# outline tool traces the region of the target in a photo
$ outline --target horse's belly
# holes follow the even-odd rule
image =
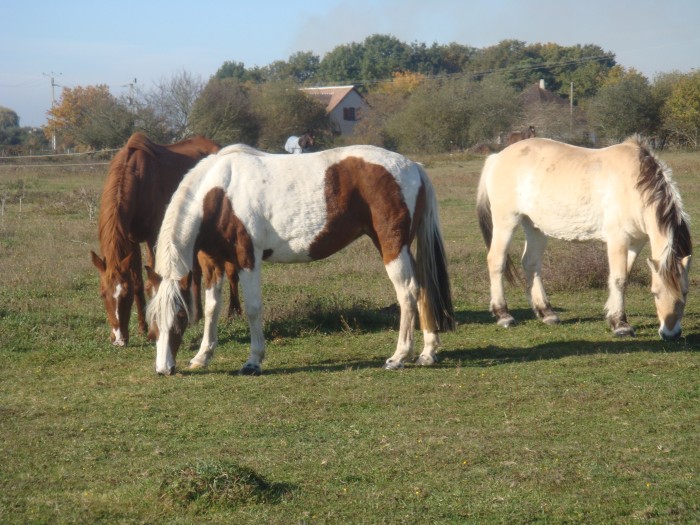
[[[549,237],[558,239],[576,241],[603,240],[603,213],[595,208],[581,203],[573,206],[558,202],[553,202],[544,210],[526,209],[524,215],[530,219],[535,227]]]

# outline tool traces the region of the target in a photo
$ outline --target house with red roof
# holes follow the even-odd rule
[[[363,112],[367,110],[368,106],[366,102],[362,96],[352,84],[346,86],[333,86],[306,88],[301,88],[301,91],[318,100],[326,105],[326,111],[332,124],[334,132],[342,136],[351,135],[356,124],[362,117]]]

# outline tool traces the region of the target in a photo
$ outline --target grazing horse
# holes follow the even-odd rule
[[[147,246],[148,263],[152,265],[154,260],[153,249],[167,204],[186,172],[201,159],[220,150],[219,145],[203,137],[193,137],[171,145],[160,145],[153,142],[142,133],[134,133],[112,161],[102,194],[98,224],[98,233],[102,257],[91,251],[92,261],[100,275],[100,287],[111,329],[110,339],[114,345],[123,346],[128,343],[131,308],[136,299],[140,333],[144,333],[147,327],[145,317],[145,300],[140,243],[145,242]],[[196,290],[195,297],[200,295]]]
[[[507,146],[511,145],[519,141],[534,137],[536,137],[536,132],[535,127],[532,125],[522,131],[512,132],[508,135],[507,142]]]
[[[386,369],[399,369],[412,353],[416,310],[424,333],[424,348],[417,361],[421,366],[434,364],[439,340],[438,331],[454,329],[454,317],[446,259],[440,229],[436,196],[429,178],[421,166],[400,155],[372,146],[352,146],[304,155],[276,155],[227,148],[201,162],[185,177],[168,207],[158,239],[155,271],[148,274],[158,291],[149,305],[148,318],[157,335],[156,373],[167,375],[175,372],[175,359],[187,322],[187,297],[186,278],[198,252],[207,283],[204,336],[199,351],[190,362],[191,369],[207,366],[217,345],[216,325],[220,307],[222,264],[229,261],[238,269],[251,336],[250,354],[241,374],[260,375],[265,346],[262,325],[261,262],[301,263],[326,258],[365,234],[370,237],[379,251],[397,296],[401,312],[399,336],[395,353],[385,362]],[[409,248],[416,238],[416,258]]]
[[[688,288],[688,276],[692,247],[687,215],[683,211],[681,199],[669,171],[636,136],[620,144],[597,150],[578,147],[540,138],[517,143],[486,159],[478,188],[477,209],[481,231],[489,249],[487,258],[491,285],[491,310],[501,326],[510,327],[515,321],[508,311],[503,288],[503,272],[512,283],[514,266],[506,254],[515,229],[521,223],[527,237],[522,261],[530,303],[537,316],[546,323],[560,322],[546,296],[541,277],[541,263],[548,237],[574,241],[599,240],[606,242],[609,266],[609,297],[606,304],[607,317],[615,336],[635,335],[627,320],[624,305],[624,294],[629,273],[641,249],[649,241],[651,254],[648,264],[651,271],[651,287],[660,324],[659,335],[666,340],[679,338]]]
[[[310,148],[314,146],[315,140],[314,134],[312,130],[307,130],[306,133],[301,136],[290,136],[285,143],[285,150],[289,153],[295,154],[308,153]]]

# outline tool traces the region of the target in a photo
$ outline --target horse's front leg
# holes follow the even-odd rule
[[[260,269],[260,261],[262,257],[262,253],[256,255],[256,264],[254,269],[242,269],[238,274],[244,297],[244,308],[248,321],[251,340],[249,358],[240,371],[242,375],[260,375],[262,372],[261,364],[265,355],[265,343],[263,331],[261,278]]]
[[[148,330],[145,313],[146,307],[146,301],[143,274],[141,250],[139,244],[134,244],[132,263],[132,273],[134,289],[134,298],[136,303],[138,323],[138,330],[140,334],[146,334]]]
[[[399,335],[395,352],[385,363],[384,368],[388,370],[395,370],[403,368],[405,359],[409,358],[413,353],[413,334],[417,309],[417,302],[418,288],[413,270],[414,266],[409,250],[405,246],[398,258],[385,265],[387,273],[395,288],[400,310],[400,320]]]
[[[608,258],[610,271],[609,278],[609,297],[606,304],[607,318],[615,336],[634,336],[634,330],[628,322],[626,317],[624,296],[627,282],[628,248],[626,244],[621,242],[614,242],[609,240],[607,246]]]
[[[222,299],[223,274],[221,265],[200,250],[197,257],[205,285],[204,328],[203,338],[198,352],[190,362],[190,368],[199,368],[206,367],[213,357],[218,341],[217,331]]]

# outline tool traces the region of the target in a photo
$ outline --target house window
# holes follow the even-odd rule
[[[343,117],[345,121],[354,121],[356,120],[356,116],[355,109],[354,107],[344,107],[343,110]]]

